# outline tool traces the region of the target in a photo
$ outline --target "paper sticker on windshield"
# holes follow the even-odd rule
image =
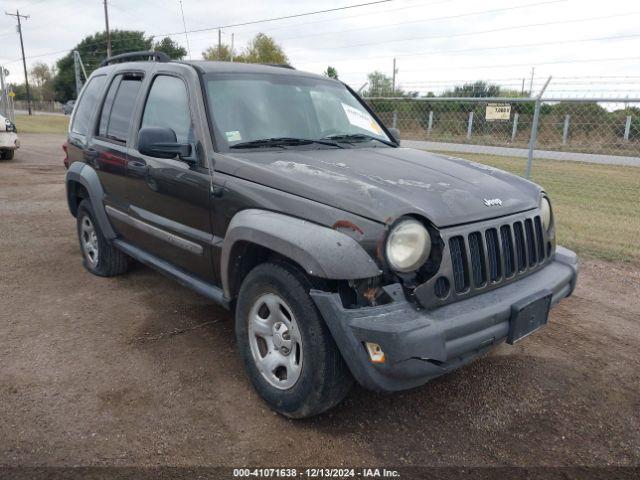
[[[243,140],[239,131],[227,131],[229,132],[225,132],[227,140],[227,141],[232,142]]]
[[[383,133],[381,129],[372,117],[366,112],[362,111],[344,103],[341,104],[349,122],[355,126],[372,132],[378,135],[382,135]]]

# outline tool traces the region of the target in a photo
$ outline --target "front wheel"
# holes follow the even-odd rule
[[[0,150],[0,158],[4,160],[11,160],[14,158],[14,154],[15,150],[11,149],[7,149],[5,150]]]
[[[275,411],[292,418],[302,418],[319,414],[340,402],[348,392],[353,382],[352,378],[329,331],[309,295],[310,284],[304,275],[292,266],[278,263],[265,263],[254,268],[243,281],[238,298],[236,313],[236,339],[247,372],[256,391]]]

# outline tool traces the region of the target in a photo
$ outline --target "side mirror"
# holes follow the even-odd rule
[[[393,127],[392,128],[388,128],[388,130],[392,137],[392,139],[396,144],[400,145],[400,132],[397,128]]]
[[[142,154],[157,158],[172,159],[177,156],[182,160],[188,161],[188,158],[191,154],[192,148],[190,144],[186,143],[178,143],[175,132],[171,128],[157,127],[143,127],[138,134],[138,151]]]

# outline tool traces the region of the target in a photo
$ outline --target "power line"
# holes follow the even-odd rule
[[[297,28],[308,25],[314,25],[320,23],[330,22],[340,20],[340,21],[349,19],[382,14],[386,14],[392,12],[428,6],[441,5],[439,4],[451,3],[456,0],[436,0],[438,1],[428,2],[406,6],[390,9],[386,9],[373,12],[364,13],[360,13],[352,15],[344,15],[334,18],[334,17],[317,20],[306,22],[297,23],[290,25],[283,25],[271,27],[265,29],[245,31],[242,34],[260,32],[271,32],[275,30],[290,28]]]
[[[255,24],[264,23],[281,20],[296,18],[318,14],[344,10],[390,2],[394,0],[376,0],[376,1],[334,8],[303,13],[271,18],[256,20],[234,24],[222,25],[217,26],[191,30],[184,32],[177,32],[158,34],[152,36],[153,38],[158,37],[181,35],[187,33],[193,33],[228,28],[237,27]]]
[[[285,37],[279,37],[279,40],[283,40],[305,38],[317,36],[356,32],[374,29],[387,28],[412,24],[424,23],[434,21],[453,19],[508,11],[528,8],[538,6],[563,3],[569,0],[551,0],[521,5],[466,13],[436,17],[419,20],[414,20],[374,26],[352,29],[323,32],[301,35]]]
[[[366,6],[391,2],[392,0],[378,0],[370,2],[335,8],[278,17],[256,20],[242,23],[206,28],[172,33],[152,35],[150,38],[166,37],[176,35],[181,35],[190,33],[207,31],[261,23],[271,22],[285,19],[296,18],[330,12],[356,8]],[[54,51],[29,57],[27,59],[40,58],[70,51],[73,47],[62,50]],[[83,45],[85,47],[97,45],[101,45],[103,42],[93,42]],[[5,64],[12,63],[19,60],[18,59],[5,62]]]
[[[513,45],[505,45],[486,47],[482,47],[462,49],[440,50],[435,50],[403,54],[395,54],[376,56],[364,56],[352,57],[351,60],[360,59],[367,59],[365,60],[398,57],[416,57],[455,53],[459,53],[494,50],[507,49],[524,48],[564,44],[579,43],[598,41],[604,41],[635,38],[640,37],[640,33],[635,34],[620,35],[605,37],[599,37],[582,39],[562,40],[525,44]],[[306,62],[309,64],[323,64],[327,62],[319,61],[317,62]],[[348,58],[340,60],[350,60]]]
[[[640,14],[640,12],[631,12],[627,13],[571,20],[563,20],[551,22],[545,22],[505,27],[493,29],[442,35],[414,37],[392,40],[388,40],[349,45],[349,48],[394,43],[417,40],[436,39],[445,39],[464,36],[470,36],[482,34],[499,32],[534,27],[578,23],[606,19],[624,17]],[[333,50],[346,48],[343,45],[339,46],[321,48],[318,50]]]

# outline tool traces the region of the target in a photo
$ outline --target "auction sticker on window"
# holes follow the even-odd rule
[[[505,104],[489,103],[486,107],[486,114],[485,116],[486,120],[510,120],[511,104]]]
[[[239,131],[227,131],[229,132],[225,132],[227,140],[227,141],[232,142],[243,140]]]
[[[379,135],[383,134],[382,130],[372,117],[366,112],[357,109],[342,102],[341,104],[349,122],[355,126],[369,131]]]

